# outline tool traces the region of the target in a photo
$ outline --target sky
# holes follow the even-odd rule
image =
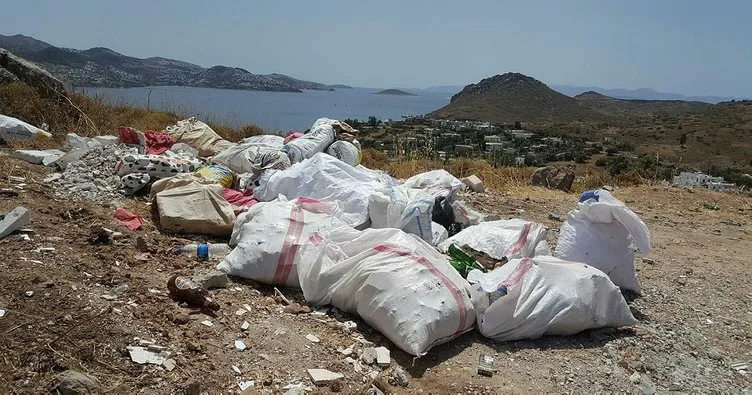
[[[652,88],[659,91],[689,95],[752,96],[752,0],[703,1],[687,0],[592,0],[447,1],[441,0],[328,1],[170,0],[141,1],[25,0],[4,3],[0,35],[24,34],[62,47],[85,49],[100,45],[137,58],[160,56],[186,61],[208,67],[219,64],[244,68],[253,73],[263,74],[276,72],[321,83],[384,88],[394,87],[423,88],[439,85],[465,85],[490,76],[511,71],[520,72],[548,83],[607,88]]]

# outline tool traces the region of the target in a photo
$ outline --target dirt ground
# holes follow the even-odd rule
[[[105,393],[188,393],[227,394],[240,392],[238,381],[255,381],[248,393],[284,393],[288,384],[301,383],[314,392],[365,393],[374,384],[386,393],[474,393],[689,392],[737,392],[752,388],[752,377],[743,366],[752,362],[752,295],[749,270],[752,259],[752,199],[743,196],[656,186],[622,187],[612,192],[640,214],[652,231],[654,252],[635,261],[644,294],[629,303],[640,323],[633,328],[592,330],[575,335],[494,344],[473,331],[416,359],[398,349],[357,317],[333,311],[296,314],[285,311],[285,304],[275,300],[273,288],[233,277],[227,288],[211,291],[222,307],[215,317],[193,313],[167,297],[166,280],[174,274],[190,275],[216,265],[173,253],[175,248],[191,240],[183,236],[161,233],[153,225],[146,202],[130,200],[126,206],[144,215],[147,224],[131,233],[113,219],[114,209],[82,201],[58,199],[42,179],[52,170],[0,155],[0,188],[15,188],[19,196],[0,196],[0,214],[22,205],[31,211],[30,240],[24,241],[17,233],[0,241],[0,308],[7,311],[0,319],[0,387],[3,393],[48,393],[58,373],[70,369],[97,377]],[[577,195],[532,188],[465,196],[478,209],[504,218],[517,217],[538,221],[550,227],[550,244],[553,249],[560,222],[549,219],[549,212],[564,214],[576,204]],[[391,349],[392,362],[389,368],[370,367],[358,373],[337,348],[360,347],[357,336]],[[171,372],[160,366],[135,364],[129,357],[126,346],[138,344],[136,338],[150,340],[171,350],[177,366]],[[324,368],[344,374],[344,379],[328,387],[315,387],[306,373],[308,368]],[[92,231],[103,226],[126,234],[124,238],[108,244],[92,244]],[[480,354],[494,357],[494,377],[479,376],[475,371]],[[405,388],[390,380],[398,366],[405,370],[409,382]],[[281,289],[287,297],[305,305],[301,291]],[[26,177],[24,190],[16,189],[7,176]],[[152,251],[145,255],[135,247],[140,235]],[[239,338],[249,347],[241,353],[233,345]],[[358,325],[354,332],[343,324],[350,319]],[[55,247],[55,252],[35,252],[38,247]],[[309,333],[320,338],[317,344],[305,338]],[[240,330],[244,320],[250,324],[248,331]],[[718,211],[704,207],[715,201]],[[368,374],[371,369],[379,372],[375,379]]]

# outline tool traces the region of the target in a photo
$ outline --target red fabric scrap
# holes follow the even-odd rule
[[[120,126],[117,129],[120,144],[127,144],[142,145],[137,130],[131,127]]]
[[[286,144],[291,141],[293,140],[304,136],[305,135],[303,133],[295,132],[292,133],[288,133],[284,140],[284,144]]]
[[[234,209],[234,213],[237,215],[245,211],[252,206],[258,203],[257,200],[238,191],[228,188],[223,188],[223,195],[226,200],[232,205]]]
[[[146,141],[146,150],[147,154],[156,155],[161,155],[166,151],[170,149],[175,142],[170,134],[164,131],[147,131],[143,133],[145,137]]]
[[[118,208],[113,216],[124,226],[128,229],[132,231],[137,229],[141,227],[145,222],[143,218],[139,215],[135,213],[129,211],[123,208]]]

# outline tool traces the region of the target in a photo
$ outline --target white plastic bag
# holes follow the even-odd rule
[[[274,148],[281,149],[284,144],[284,137],[276,135],[258,135],[244,138],[241,142],[241,144],[251,144],[259,146],[265,146],[270,148]]]
[[[289,154],[291,163],[297,163],[305,159],[313,157],[317,153],[323,152],[335,141],[337,134],[335,129],[331,122],[337,122],[325,118],[321,118],[315,122],[310,131],[303,136],[293,140],[284,145],[283,150]]]
[[[483,222],[484,218],[483,214],[474,209],[461,200],[455,200],[451,204],[454,214],[456,222],[460,223],[464,226],[476,225]]]
[[[585,264],[565,261],[549,256],[538,256],[534,258],[516,259],[486,274],[474,269],[468,275],[468,282],[478,282],[477,289],[485,294],[477,305],[478,327],[483,336],[499,341],[509,341],[528,338],[537,338],[544,335],[570,335],[590,328],[628,326],[637,324],[619,290],[603,272]]]
[[[51,138],[52,134],[16,118],[3,115],[0,115],[0,140],[10,141],[21,140],[30,140],[38,138]]]
[[[495,259],[500,260],[504,257],[511,259],[530,257],[541,255],[551,255],[550,250],[546,242],[547,236],[547,229],[541,224],[520,219],[503,220],[484,222],[464,229],[446,240],[438,246],[439,250],[446,253],[452,243],[460,247],[466,245],[475,250],[484,252]]]
[[[554,255],[562,259],[586,263],[606,273],[617,286],[640,294],[641,290],[634,268],[634,258],[635,250],[645,253],[650,253],[650,233],[644,222],[631,210],[605,190],[598,190],[593,195],[599,200],[589,199],[578,204],[578,209],[571,211],[562,225]]]
[[[258,181],[259,186],[254,189],[254,198],[260,201],[270,201],[282,195],[289,199],[293,199],[297,197],[307,197],[319,200],[342,203],[343,214],[342,219],[350,225],[355,227],[365,224],[369,220],[368,209],[368,201],[372,191],[383,186],[381,182],[373,178],[371,174],[358,169],[324,153],[319,153],[311,158],[296,164],[285,170],[267,170]]]
[[[418,174],[406,180],[403,184],[406,187],[424,190],[430,194],[435,198],[441,196],[445,197],[452,203],[456,197],[458,192],[464,185],[461,181],[443,169],[439,169]]]
[[[448,238],[448,232],[446,228],[435,222],[431,223],[432,236],[431,245],[436,247]]]
[[[338,159],[353,166],[357,166],[361,160],[361,153],[360,149],[353,144],[349,142],[345,141],[336,141],[327,148],[326,153],[337,158]]]
[[[389,188],[383,188],[373,192],[369,201],[369,213],[372,228],[396,228],[416,235],[428,243],[432,242],[432,212],[435,201],[432,196],[423,191],[400,186]]]
[[[231,237],[230,245],[236,246],[216,268],[231,275],[252,279],[263,283],[299,287],[298,274],[293,263],[300,245],[314,233],[333,227],[348,227],[336,217],[340,215],[338,204],[326,203],[309,199],[301,198],[289,201],[282,200],[251,206],[248,211],[238,216]]]
[[[225,166],[237,173],[259,173],[271,168],[278,169],[287,169],[290,165],[289,156],[279,148],[269,147],[265,145],[257,145],[254,143],[236,145],[221,152],[212,158],[212,163]]]
[[[449,264],[446,258],[421,239],[397,229],[366,229],[361,232],[345,229],[333,229],[327,234],[314,235],[304,244],[296,258],[296,262],[302,290],[307,301],[316,305],[330,304],[346,312],[355,313],[406,352],[416,356],[424,355],[432,346],[448,341],[471,329],[475,315],[474,303],[470,296],[472,288]]]

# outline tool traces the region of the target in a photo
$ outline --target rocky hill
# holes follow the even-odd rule
[[[631,100],[619,99],[600,94],[593,91],[589,91],[578,95],[574,98],[583,106],[592,110],[611,116],[631,117],[632,116],[661,116],[691,114],[700,114],[705,113],[711,110],[713,105],[708,103],[697,101],[669,100]]]
[[[582,106],[577,100],[552,90],[542,82],[519,73],[506,73],[481,80],[480,83],[468,85],[460,92],[451,97],[451,103],[429,115],[440,118],[491,121],[492,122],[507,122],[521,121],[526,122],[556,120],[561,121],[594,121],[608,119],[607,115]]]
[[[181,61],[159,57],[142,59],[128,56],[106,48],[94,48],[83,50],[60,48],[39,40],[21,35],[8,36],[0,35],[0,47],[32,61],[44,67],[54,76],[75,86],[100,87],[176,86],[182,86],[269,91],[299,92],[305,89],[330,91],[334,89],[324,84],[300,80],[281,74],[260,75],[251,73],[244,69],[221,66],[215,66],[207,69],[197,65]]]

